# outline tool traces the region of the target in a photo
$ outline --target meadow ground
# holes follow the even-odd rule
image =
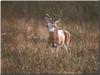
[[[97,21],[81,22],[82,23],[76,22],[61,22],[62,28],[69,31],[71,33],[72,37],[72,46],[69,53],[66,53],[66,52],[64,48],[60,48],[59,50],[58,57],[56,57],[56,52],[52,53],[52,50],[56,51],[54,49],[48,45],[47,40],[48,42],[48,32],[44,24],[40,22],[34,24],[34,20],[31,18],[26,21],[26,18],[13,18],[7,17],[9,18],[2,18],[2,22],[1,27],[2,25],[1,32],[1,64],[2,62],[1,69],[2,73],[51,73],[68,74],[92,73],[96,73],[98,70],[98,54],[99,36],[98,22]]]

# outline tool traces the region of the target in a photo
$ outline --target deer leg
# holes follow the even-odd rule
[[[59,47],[56,48],[57,57],[58,57]]]
[[[51,40],[49,36],[48,43],[49,45]]]
[[[50,50],[52,51],[50,52],[55,53],[55,50],[53,49]]]
[[[66,44],[64,44],[64,47],[67,53],[68,53],[68,48]]]

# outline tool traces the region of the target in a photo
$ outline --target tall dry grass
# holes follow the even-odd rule
[[[27,19],[25,18],[14,18],[10,17],[12,18],[2,18],[2,28],[1,38],[2,36],[1,43],[2,47],[1,54],[1,63],[2,63],[1,67],[2,73],[50,73],[67,74],[71,74],[90,73],[96,73],[98,70],[98,48],[99,40],[98,36],[99,36],[98,22],[95,21],[85,22],[81,24],[77,22],[78,23],[70,22],[71,23],[64,22],[62,21],[59,26],[66,30],[67,30],[71,33],[72,37],[72,46],[69,53],[66,53],[66,52],[64,48],[60,48],[59,50],[58,57],[56,57],[56,49],[54,49],[48,45],[48,32],[43,22],[41,21],[37,21],[32,18]],[[52,53],[52,50],[54,50],[54,53]]]
[[[60,1],[43,2],[39,1],[34,2],[20,1],[8,1],[2,1],[1,4],[1,30],[1,70],[2,74],[5,73],[50,73],[67,74],[71,74],[90,73],[97,73],[99,64],[98,58],[99,50],[98,52],[99,38],[99,24],[97,19],[98,17],[98,10],[97,12],[98,7],[98,3],[93,1],[81,2],[68,1],[64,2],[65,1],[59,2]],[[65,50],[64,48],[60,48],[58,54],[58,58],[57,56],[56,49],[53,48],[48,45],[48,38],[49,34],[46,28],[44,20],[43,21],[45,14],[45,9],[47,9],[49,14],[53,16],[55,16],[52,14],[60,15],[62,18],[59,24],[58,25],[59,27],[70,32],[72,37],[72,46],[68,54]],[[59,13],[60,9],[62,12],[62,14]],[[51,52],[54,51],[54,53]]]

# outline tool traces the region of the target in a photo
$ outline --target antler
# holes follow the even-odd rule
[[[54,22],[54,23],[58,23],[61,19],[62,14],[62,10],[58,11],[57,13],[53,13],[53,17],[52,15],[51,17],[47,10],[46,8],[45,13],[45,19],[47,23]]]
[[[55,21],[57,21],[61,19],[62,14],[62,10],[61,10],[57,13],[52,14],[54,15]]]
[[[45,13],[45,19],[47,23],[50,23],[52,20],[52,18],[49,14],[46,8]]]
[[[52,14],[57,18],[61,18],[62,14],[62,10],[59,11],[59,12],[55,14],[56,13]]]
[[[48,13],[47,9],[46,8],[45,13],[46,17],[51,18],[51,17]]]
[[[58,14],[55,14],[54,12],[55,19],[55,23],[58,23],[61,19],[62,14],[62,10],[60,10]]]

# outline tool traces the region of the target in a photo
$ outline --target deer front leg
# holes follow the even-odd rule
[[[56,50],[56,55],[58,59],[58,57],[59,47],[57,47]]]

